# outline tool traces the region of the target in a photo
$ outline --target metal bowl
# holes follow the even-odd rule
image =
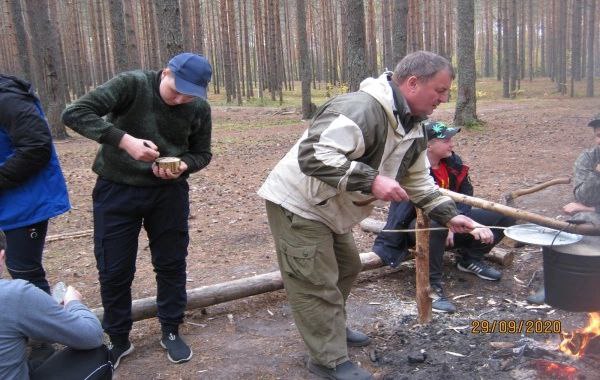
[[[509,227],[504,230],[504,234],[511,239],[528,244],[542,246],[559,246],[571,244],[579,242],[582,238],[582,235],[574,234],[533,224],[523,224]]]

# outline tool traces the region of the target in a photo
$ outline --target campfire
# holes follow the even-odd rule
[[[537,369],[538,374],[543,378],[558,379],[572,380],[577,378],[578,370],[577,368],[570,365],[560,363],[548,360],[539,359],[535,361],[533,366]]]
[[[600,335],[600,312],[596,312],[592,313],[589,313],[589,321],[587,326],[569,333],[561,333],[562,341],[559,346],[559,348],[562,352],[574,357],[579,358],[583,357],[590,341]]]
[[[578,361],[585,357],[586,351],[594,340],[600,333],[600,312],[588,313],[589,320],[587,325],[572,332],[564,332],[560,333],[562,340],[559,346],[559,350],[564,354],[570,356],[573,361],[571,364],[575,364],[574,360],[579,363],[578,366],[584,364]],[[561,379],[569,380],[580,378],[580,371],[578,367],[566,363],[562,363],[554,360],[538,359],[533,361],[532,365],[537,371],[542,378]]]

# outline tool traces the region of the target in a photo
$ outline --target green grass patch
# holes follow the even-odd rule
[[[213,129],[220,131],[235,131],[239,132],[248,130],[253,129],[268,128],[277,127],[281,127],[298,124],[300,123],[300,120],[288,119],[280,119],[278,120],[260,120],[260,122],[253,121],[223,122],[217,122],[219,121],[213,123]]]

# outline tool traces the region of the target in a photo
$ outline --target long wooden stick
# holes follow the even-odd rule
[[[443,194],[451,198],[456,202],[467,204],[472,206],[497,212],[514,218],[523,220],[547,227],[568,232],[585,235],[600,236],[600,226],[596,226],[590,223],[577,225],[554,219],[530,212],[518,209],[490,201],[454,192],[440,187],[439,191]]]
[[[559,184],[568,184],[572,181],[570,177],[563,177],[559,178],[556,178],[536,185],[529,188],[521,189],[516,190],[504,195],[504,199],[507,205],[511,206],[514,204],[514,200],[518,197],[536,192],[544,189],[551,186]]]
[[[406,233],[424,231],[436,231],[447,230],[450,228],[446,227],[430,227],[426,228],[422,228],[404,229],[383,229],[379,232],[388,233]],[[486,227],[492,229],[506,229],[509,227],[499,226],[483,226],[479,228],[481,228]]]
[[[93,234],[93,229],[87,229],[89,230],[84,230],[55,235],[50,235],[46,237],[45,242],[51,242],[56,241],[73,238],[83,237],[88,236]]]

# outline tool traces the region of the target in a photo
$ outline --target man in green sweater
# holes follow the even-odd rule
[[[80,134],[101,143],[92,168],[98,176],[92,195],[93,200],[95,253],[104,309],[103,328],[111,339],[115,369],[121,358],[132,352],[133,346],[129,340],[129,333],[132,327],[131,306],[131,286],[134,276],[139,234],[142,224],[148,235],[153,266],[156,274],[158,318],[162,329],[161,346],[167,350],[169,360],[176,363],[187,362],[192,356],[192,350],[179,335],[178,326],[182,323],[186,304],[186,260],[188,243],[189,189],[186,179],[189,175],[206,167],[211,159],[211,112],[206,97],[206,90],[212,74],[211,66],[205,57],[190,53],[182,53],[172,58],[165,69],[158,71],[137,70],[122,73],[88,93],[67,107],[62,115],[63,123]],[[181,158],[178,170],[174,171],[157,167],[155,161],[160,155]]]

